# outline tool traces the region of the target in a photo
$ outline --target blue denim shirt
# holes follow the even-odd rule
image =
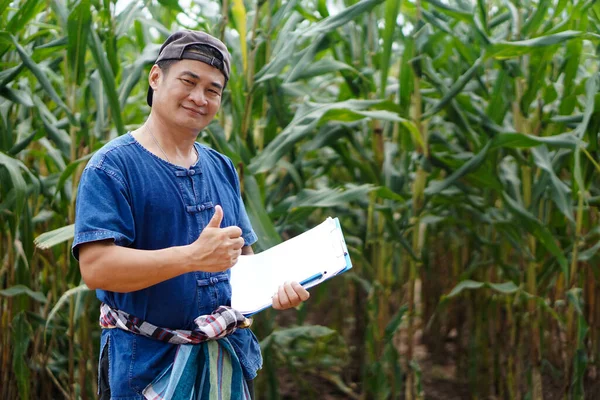
[[[199,156],[197,163],[188,169],[171,164],[148,151],[129,133],[109,142],[93,156],[83,172],[78,190],[73,254],[78,259],[79,244],[110,239],[117,245],[139,249],[150,250],[190,244],[196,240],[213,215],[215,205],[221,205],[224,213],[222,226],[239,226],[246,245],[250,245],[258,239],[253,231],[240,196],[239,180],[233,164],[229,158],[209,148],[195,143]],[[184,274],[139,291],[124,293],[96,290],[99,300],[158,326],[174,329],[191,329],[196,316],[210,313],[220,305],[230,305],[231,291],[228,271],[220,273],[194,272]],[[114,399],[140,399],[142,390],[174,359],[176,346],[139,336],[117,329],[102,331],[101,352],[108,345],[109,365],[109,382]],[[246,379],[253,379],[262,362],[258,340],[248,328],[234,332],[229,338],[240,360]]]

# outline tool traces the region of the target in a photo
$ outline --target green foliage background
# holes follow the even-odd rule
[[[198,138],[229,156],[238,167],[248,212],[259,236],[258,251],[315,225],[329,214],[341,218],[355,270],[315,289],[310,303],[280,319],[272,312],[261,313],[254,324],[265,354],[265,367],[257,383],[259,398],[278,399],[291,384],[300,398],[321,395],[314,379],[326,382],[343,398],[410,399],[427,397],[414,344],[418,335],[433,357],[457,365],[455,381],[464,382],[473,398],[539,399],[551,392],[568,399],[594,398],[600,363],[599,176],[600,84],[599,79],[600,5],[592,0],[425,1],[391,0],[334,1],[222,0],[119,2],[108,0],[0,0],[0,383],[0,398],[93,398],[96,388],[98,301],[82,283],[78,267],[69,251],[78,179],[90,155],[110,139],[140,125],[150,110],[145,104],[146,76],[164,37],[179,28],[202,29],[222,38],[233,53],[232,75],[218,118]]]

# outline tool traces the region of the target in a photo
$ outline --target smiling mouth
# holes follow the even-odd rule
[[[205,116],[206,114],[206,113],[199,110],[197,110],[183,106],[181,107],[188,111],[200,116]]]

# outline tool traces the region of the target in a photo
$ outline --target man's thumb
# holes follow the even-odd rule
[[[223,211],[221,206],[216,204],[215,208],[215,212],[212,217],[207,226],[210,227],[219,228],[221,224],[223,216]]]

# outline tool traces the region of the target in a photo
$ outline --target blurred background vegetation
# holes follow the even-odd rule
[[[600,201],[598,134],[600,129],[600,5],[592,0],[219,0],[77,0],[0,0],[0,399],[88,399],[95,398],[99,333],[97,299],[82,283],[78,266],[69,252],[78,179],[90,155],[109,140],[139,126],[150,111],[145,102],[147,74],[160,45],[169,33],[182,28],[205,30],[223,39],[233,54],[232,76],[217,120],[199,135],[199,140],[230,156],[238,167],[249,214],[259,237],[259,251],[312,227],[329,215],[340,217],[355,269],[312,290],[312,299],[298,310],[260,313],[254,326],[264,351],[265,365],[256,384],[259,399],[420,399],[600,399],[600,234],[598,205]]]

